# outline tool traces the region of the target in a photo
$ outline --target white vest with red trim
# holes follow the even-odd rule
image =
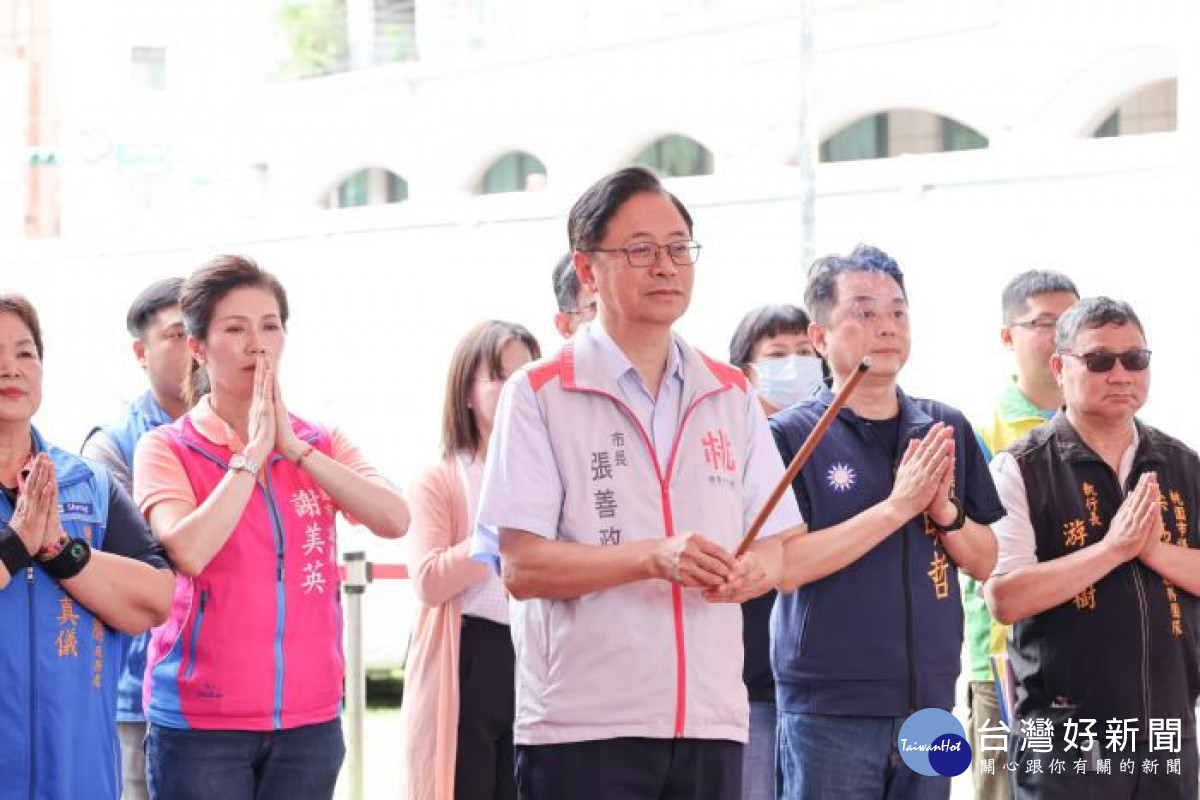
[[[515,741],[519,744],[547,744],[624,737],[725,739],[746,742],[749,704],[742,678],[743,654],[740,605],[706,603],[699,592],[653,578],[567,600],[538,599],[514,603],[512,629],[517,658]],[[608,546],[640,540],[656,540],[696,530],[732,552],[743,534],[743,462],[748,447],[746,380],[737,368],[711,360],[678,340],[682,352],[683,384],[679,428],[667,463],[659,463],[648,435],[626,404],[589,336],[577,336],[555,356],[530,368],[527,375],[550,435],[565,494],[556,536],[559,541]]]

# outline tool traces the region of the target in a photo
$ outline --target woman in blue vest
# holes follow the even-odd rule
[[[0,673],[5,679],[5,690],[0,693],[0,748],[5,754],[4,797],[117,799],[120,795],[119,750],[115,724],[116,692],[121,653],[121,634],[138,634],[167,618],[175,580],[161,552],[131,501],[102,468],[46,443],[30,422],[41,403],[43,343],[36,311],[24,297],[0,294],[0,620]]]

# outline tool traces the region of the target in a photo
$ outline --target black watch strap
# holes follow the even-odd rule
[[[964,508],[961,502],[952,495],[948,499],[953,504],[956,509],[956,515],[953,521],[947,525],[940,525],[930,516],[928,519],[930,525],[936,530],[941,533],[951,533],[960,530],[965,524],[966,517]]]
[[[92,550],[86,540],[78,538],[71,538],[58,554],[46,561],[39,562],[41,566],[49,575],[57,580],[65,580],[74,577],[80,573],[90,560]]]
[[[30,565],[32,558],[19,534],[6,523],[0,530],[0,559],[11,576],[14,576]]]

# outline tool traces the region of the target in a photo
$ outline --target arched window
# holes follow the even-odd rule
[[[899,109],[879,113],[863,118],[845,127],[822,143],[820,149],[820,161],[833,162],[883,158],[907,154],[920,154],[986,148],[989,144],[987,138],[975,130],[952,119],[925,111],[909,109]]]
[[[1092,136],[1098,138],[1175,131],[1177,127],[1177,108],[1178,80],[1173,78],[1144,87],[1115,108],[1093,132]]]
[[[692,138],[679,135],[667,135],[656,140],[641,151],[633,160],[633,164],[647,167],[667,177],[680,177],[713,174],[713,157],[711,151]]]
[[[408,185],[404,178],[384,168],[374,167],[359,170],[348,176],[334,188],[326,199],[325,205],[329,208],[341,208],[402,202],[408,199]]]
[[[516,151],[505,154],[497,159],[483,175],[477,188],[477,194],[486,194],[525,191],[544,186],[547,171],[545,165],[536,157],[526,152]]]

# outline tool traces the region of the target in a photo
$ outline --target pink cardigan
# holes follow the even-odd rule
[[[461,592],[487,577],[487,566],[469,559],[467,504],[456,460],[452,457],[426,471],[408,491],[412,519],[408,535],[410,578],[420,606],[413,631],[406,670],[402,711],[402,748],[405,763],[402,796],[405,800],[453,800],[459,702],[459,651],[461,624]]]

